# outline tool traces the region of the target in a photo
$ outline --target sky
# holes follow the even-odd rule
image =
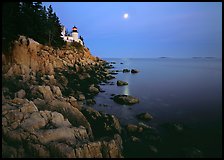
[[[70,31],[74,25],[78,28],[79,35],[81,35],[84,39],[85,44],[93,55],[102,58],[145,58],[168,57],[182,58],[193,57],[207,57],[209,56],[222,58],[222,2],[135,2],[53,2],[42,2],[47,7],[51,5],[59,18],[61,23]],[[124,18],[124,13],[128,13],[128,18]]]

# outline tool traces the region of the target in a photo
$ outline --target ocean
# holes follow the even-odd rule
[[[138,113],[148,112],[153,116],[153,120],[145,123],[159,129],[164,123],[180,123],[185,125],[192,129],[192,140],[196,147],[201,147],[207,157],[220,155],[222,146],[221,142],[222,140],[222,60],[215,58],[191,58],[185,59],[163,58],[128,59],[119,59],[112,58],[108,59],[103,59],[109,62],[115,62],[113,70],[136,69],[141,72],[135,74],[119,72],[115,75],[116,79],[109,80],[115,84],[113,85],[100,85],[101,89],[105,91],[100,93],[95,97],[96,103],[93,107],[96,110],[115,115],[118,118],[122,125],[130,124],[136,124],[142,122],[135,117]],[[139,98],[140,102],[131,106],[118,104],[111,99],[111,94],[124,94],[133,96]],[[129,83],[125,86],[117,86],[116,83],[118,79]]]

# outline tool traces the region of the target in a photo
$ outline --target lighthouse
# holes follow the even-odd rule
[[[62,26],[61,35],[61,36],[64,40],[65,41],[70,43],[73,42],[77,42],[81,44],[82,45],[84,45],[83,41],[83,37],[81,40],[78,36],[78,30],[76,26],[75,25],[72,29],[72,35],[68,36],[70,35],[65,35],[65,30],[66,30],[64,26]]]
[[[78,31],[76,26],[75,25],[72,29],[72,34],[73,40],[78,42],[79,41],[78,36]]]

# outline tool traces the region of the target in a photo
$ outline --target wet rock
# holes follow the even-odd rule
[[[96,94],[99,93],[99,89],[95,87],[93,86],[95,85],[91,85],[89,88],[89,92],[92,93]]]
[[[129,85],[128,84],[128,83],[120,80],[117,81],[117,86]]]
[[[93,131],[94,137],[111,136],[112,136],[116,133],[121,133],[121,127],[119,121],[115,116],[102,113],[98,112],[91,108],[84,108],[81,110],[83,114],[84,114],[91,126]]]
[[[138,114],[137,117],[137,118],[141,120],[148,121],[153,119],[152,115],[151,115],[148,113],[140,113],[142,114]]]
[[[132,68],[131,73],[138,73],[139,71],[135,69],[133,69]]]
[[[130,72],[130,70],[128,69],[123,69],[123,73]]]
[[[129,95],[117,95],[113,97],[113,100],[118,103],[121,104],[130,105],[134,104],[139,103],[139,99]]]

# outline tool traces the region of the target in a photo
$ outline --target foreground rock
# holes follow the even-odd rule
[[[110,137],[116,134],[116,133],[120,134],[121,132],[121,128],[119,120],[114,116],[112,115],[101,113],[89,107],[87,108],[83,108],[81,111],[85,116],[90,124],[93,131],[93,134],[95,138],[99,138],[103,136],[108,136]]]
[[[128,84],[128,83],[120,80],[117,81],[117,86],[129,85]]]
[[[118,103],[121,104],[130,105],[134,104],[139,103],[139,99],[132,96],[126,95],[117,95],[113,97],[113,100]]]
[[[151,115],[148,113],[140,113],[142,114],[138,114],[137,117],[137,118],[141,120],[148,121],[153,119],[152,115]]]
[[[20,157],[41,157],[46,158],[50,157],[73,158],[120,158],[122,157],[122,141],[120,135],[115,133],[120,133],[120,128],[119,121],[113,116],[103,116],[100,117],[102,122],[101,128],[103,126],[108,133],[112,129],[118,130],[106,138],[108,139],[102,138],[106,135],[98,137],[98,140],[93,140],[88,132],[85,120],[82,120],[81,112],[78,114],[71,110],[65,106],[59,107],[66,103],[57,105],[60,101],[53,102],[47,107],[43,107],[48,105],[47,103],[42,106],[39,101],[36,106],[33,102],[25,99],[16,98],[12,100],[6,100],[2,107],[2,132],[3,136],[2,151],[3,157],[9,157],[13,158]],[[88,112],[90,116],[94,116],[94,112]],[[109,120],[104,126],[104,118]],[[52,111],[55,109],[51,109],[51,105],[55,106],[56,111]],[[101,133],[102,130],[94,130],[94,132]],[[84,125],[77,125],[82,123]],[[96,118],[97,123],[98,125],[98,120]],[[67,118],[64,117],[65,114]]]

